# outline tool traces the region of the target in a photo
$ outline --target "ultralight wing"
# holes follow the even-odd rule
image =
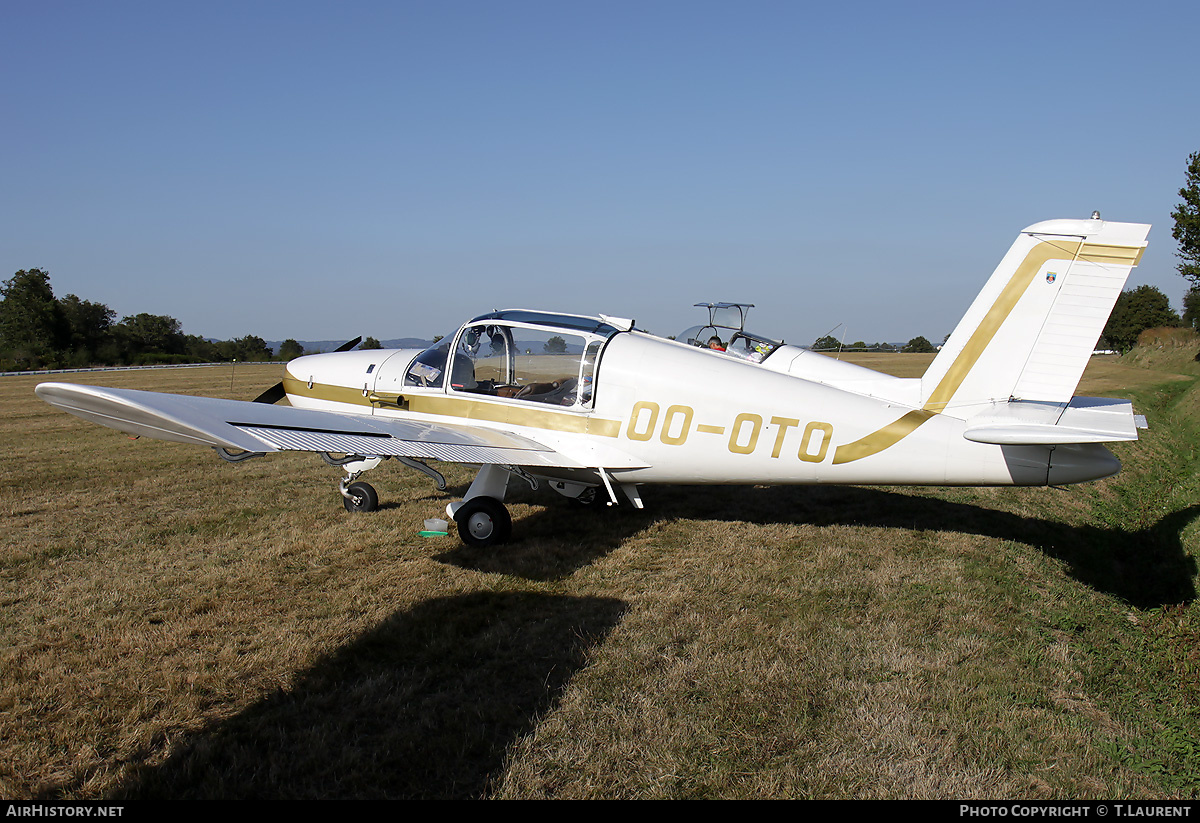
[[[437,423],[305,409],[223,399],[61,383],[45,383],[36,387],[37,396],[52,406],[83,418],[130,434],[221,449],[263,453],[282,451],[326,452],[369,456],[423,458],[459,463],[568,468],[584,467],[546,445],[517,434],[483,427]]]

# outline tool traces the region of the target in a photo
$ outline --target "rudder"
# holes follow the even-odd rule
[[[1088,220],[1055,220],[1038,223],[1023,230],[921,379],[921,399],[923,410],[970,416],[972,408],[1012,398],[1062,404],[1070,400],[1124,284],[1145,248],[1150,225],[1102,221],[1098,217]]]

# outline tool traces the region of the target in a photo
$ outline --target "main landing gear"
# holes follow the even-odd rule
[[[481,467],[462,500],[449,503],[446,507],[446,514],[455,520],[460,538],[468,546],[482,548],[503,544],[511,538],[512,520],[504,502],[510,480],[518,476],[537,490],[539,481],[520,467],[489,464]],[[361,474],[378,466],[384,457],[351,455],[340,458],[322,454],[327,463],[343,468],[347,475],[338,483],[345,510],[353,513],[375,511],[379,504],[378,494],[370,484],[358,480]],[[589,484],[564,481],[550,481],[554,490],[583,504],[598,503],[603,497],[600,488]],[[403,457],[393,458],[434,478],[440,491],[446,489],[445,480],[436,470],[419,461]],[[616,505],[616,496],[612,483],[604,470],[598,470],[609,505]],[[635,484],[620,484],[636,508],[643,508]]]
[[[475,547],[488,547],[506,542],[511,537],[511,517],[503,503],[509,480],[516,473],[536,487],[537,481],[518,468],[484,465],[480,470],[463,500],[449,504],[446,509],[448,515],[456,521],[460,537],[467,545]],[[339,488],[345,509],[350,512],[369,512],[378,509],[378,493],[369,483],[357,481],[361,474],[378,466],[383,458],[351,455],[338,459],[324,453],[326,463],[344,468],[346,476],[339,481]],[[435,470],[423,463],[407,458],[400,457],[396,459],[433,477],[440,491],[446,489],[445,479]]]
[[[453,515],[457,525],[460,538],[470,547],[486,547],[506,542],[511,536],[511,517],[502,502],[492,497],[475,497],[460,504]]]
[[[509,480],[514,473],[524,478],[536,488],[537,481],[518,468],[484,465],[480,470],[463,500],[451,503],[446,508],[447,514],[456,521],[460,537],[467,545],[475,547],[488,547],[506,542],[511,536],[511,517],[503,503]],[[338,484],[345,509],[351,513],[374,511],[378,506],[378,496],[372,485],[356,480],[362,473],[377,466],[383,458],[352,455],[339,459],[323,454],[327,463],[342,467],[347,474]],[[397,459],[436,478],[439,490],[445,490],[446,484],[441,475],[425,464],[406,458]]]
[[[482,465],[463,500],[447,504],[446,513],[455,520],[461,540],[469,546],[483,548],[501,544],[511,537],[511,518],[503,502],[513,472],[509,469],[498,465]],[[537,481],[527,475],[523,471],[517,470],[536,488]]]
[[[446,513],[456,521],[460,538],[468,545],[474,547],[487,547],[502,544],[510,538],[512,525],[510,516],[503,502],[510,481],[514,476],[524,480],[537,490],[539,481],[518,466],[483,465],[462,501],[450,503],[446,508]],[[617,505],[617,500],[613,485],[605,471],[599,468],[598,472],[604,487],[561,480],[547,480],[552,489],[585,505],[600,503],[607,491],[607,505]],[[631,502],[638,510],[643,507],[636,484],[620,484]]]

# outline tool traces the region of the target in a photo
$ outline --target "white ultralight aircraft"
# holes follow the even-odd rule
[[[478,316],[429,349],[344,351],[299,357],[288,364],[282,382],[250,402],[58,383],[39,384],[37,395],[59,409],[133,435],[210,446],[231,461],[287,450],[316,452],[347,473],[339,486],[348,511],[370,511],[379,504],[375,489],[356,478],[386,459],[395,459],[446,483],[426,459],[481,466],[464,499],[446,506],[465,542],[476,547],[503,543],[512,531],[504,499],[513,477],[586,502],[597,498],[616,505],[618,488],[639,509],[641,484],[1060,485],[1102,478],[1119,472],[1120,463],[1101,443],[1134,440],[1145,423],[1125,400],[1072,397],[1127,275],[1143,254],[1150,226],[1093,219],[1043,221],[1023,230],[922,378],[897,378],[745,331],[746,304],[709,304],[710,322],[676,341],[638,331],[631,320],[508,310]],[[286,395],[291,407],[273,405]]]

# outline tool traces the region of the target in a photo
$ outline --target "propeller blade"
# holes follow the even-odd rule
[[[274,385],[255,398],[253,402],[261,403],[274,404],[286,396],[283,383],[282,381]]]
[[[272,386],[263,392],[251,402],[274,404],[286,397],[286,393],[282,381]],[[334,352],[345,352],[350,350],[357,346],[362,340],[361,335],[352,340],[348,341],[337,348]]]

